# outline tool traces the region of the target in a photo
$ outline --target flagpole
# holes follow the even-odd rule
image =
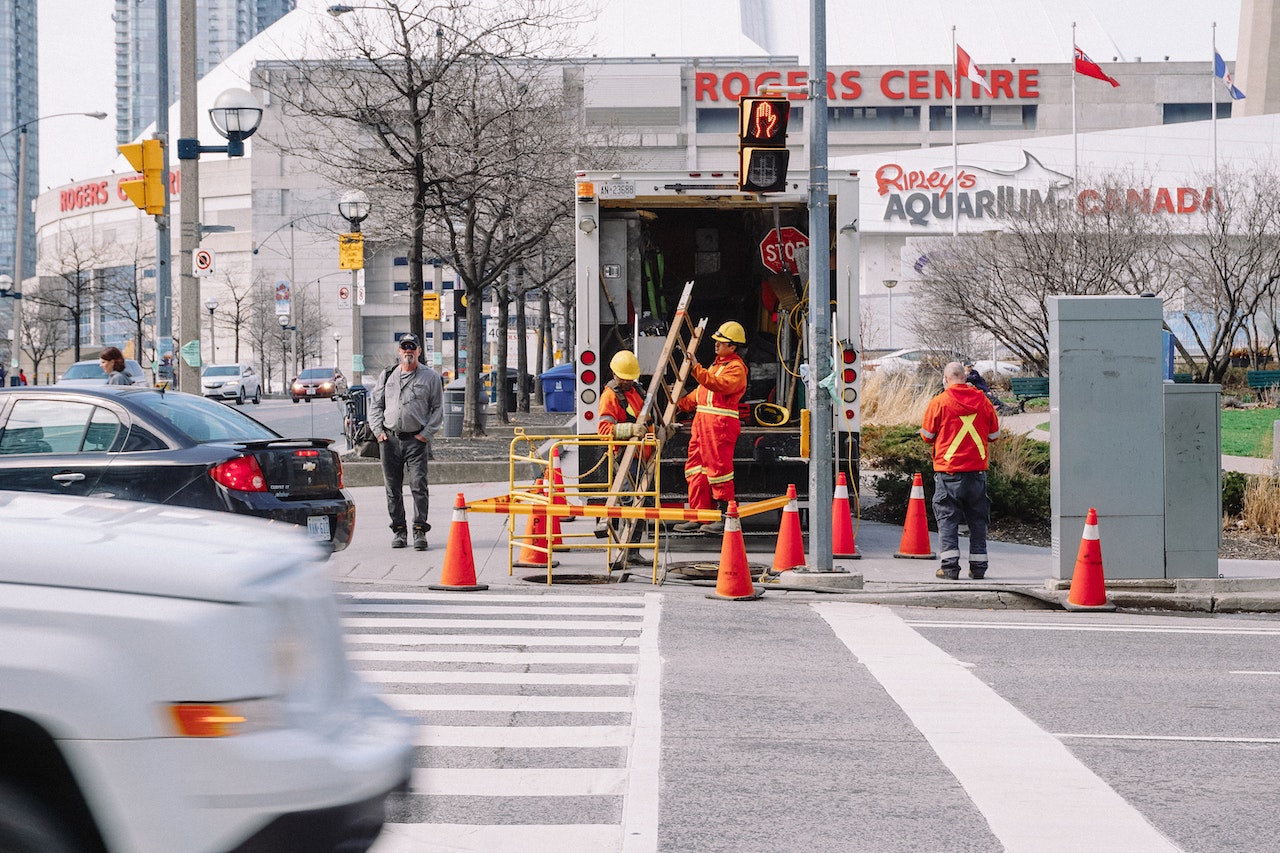
[[[1211,26],[1213,55],[1211,59],[1210,90],[1211,116],[1211,131],[1212,141],[1211,152],[1212,172],[1216,191],[1218,164],[1216,123],[1217,119],[1216,92],[1216,64],[1217,60],[1216,39],[1216,20]]]
[[[1073,157],[1073,191],[1079,192],[1078,169],[1077,107],[1076,90],[1076,69],[1075,65],[1076,53],[1076,23],[1072,22],[1071,57],[1069,68],[1071,79],[1072,125]]]
[[[952,137],[953,159],[952,205],[953,237],[958,237],[958,184],[959,176],[958,163],[957,104],[957,94],[959,86],[958,69],[958,58],[956,36],[956,28],[953,24],[952,31],[952,49],[951,53],[953,62],[952,88]]]

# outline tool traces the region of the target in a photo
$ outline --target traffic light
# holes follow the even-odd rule
[[[781,98],[743,97],[739,102],[739,190],[760,193],[781,192],[785,190],[789,153],[786,147],[786,134],[790,108],[789,100]]]
[[[158,215],[163,214],[165,209],[165,182],[164,155],[162,143],[157,139],[146,139],[139,143],[133,143],[118,146],[118,150],[142,176],[120,180],[120,188],[136,206],[149,214]]]

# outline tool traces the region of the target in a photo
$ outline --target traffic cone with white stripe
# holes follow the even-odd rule
[[[860,559],[861,555],[857,551],[852,522],[852,514],[847,480],[845,472],[839,472],[832,503],[832,514],[833,556],[842,559]]]
[[[549,537],[553,545],[559,546],[563,544],[560,525],[561,517],[554,515],[548,515],[546,523]],[[564,495],[560,493],[550,476],[545,482],[545,491],[550,505],[567,505]]]
[[[899,551],[893,555],[899,558],[924,559],[934,559],[937,555],[933,552],[928,529],[922,476],[918,471],[914,477]]]
[[[744,541],[738,516],[738,506],[736,501],[730,500],[724,517],[725,525],[716,589],[715,593],[708,593],[706,597],[724,600],[752,600],[760,598],[764,594],[753,586]]]
[[[561,505],[568,505],[563,473],[561,467],[559,444],[552,446],[548,480],[553,488],[553,503]],[[553,522],[553,534],[560,534],[559,525],[563,523],[568,523],[576,520],[574,516],[556,517]],[[560,545],[563,540],[557,539],[555,544]]]
[[[465,500],[463,493],[459,492],[456,497],[451,527],[446,548],[440,583],[428,585],[428,589],[451,591],[475,591],[488,589],[488,585],[477,583],[476,573]]]
[[[1117,607],[1107,600],[1096,509],[1089,508],[1087,515],[1069,592],[1063,606],[1070,611],[1114,611]]]
[[[547,534],[547,513],[538,511],[540,506],[534,505],[530,514],[522,540],[523,544],[517,560],[512,563],[513,567],[530,568],[547,568],[549,559],[551,568],[557,567],[560,563],[551,558],[551,542]],[[535,494],[542,494],[543,481],[540,477],[535,484]]]
[[[772,567],[773,571],[784,571],[799,567],[804,567],[806,563],[803,547],[803,536],[798,512],[796,486],[790,483],[787,492],[788,502],[782,511],[780,528]]]

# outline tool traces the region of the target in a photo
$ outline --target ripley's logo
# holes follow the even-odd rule
[[[1076,204],[1080,212],[1086,214],[1120,210],[1149,213],[1190,214],[1219,201],[1213,188],[1165,187],[1083,189],[1073,193],[1071,176],[1046,168],[1035,156],[1023,151],[1024,163],[1016,170],[1001,170],[965,165],[957,169],[942,167],[931,170],[907,170],[895,163],[884,164],[875,173],[877,193],[886,199],[884,221],[906,221],[913,225],[928,226],[934,220],[950,220],[957,209],[960,216],[971,220],[1004,218],[1015,215],[1026,215],[1044,205]]]

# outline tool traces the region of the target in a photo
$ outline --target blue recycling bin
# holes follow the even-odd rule
[[[550,412],[575,412],[575,393],[576,387],[575,364],[564,364],[555,367],[543,373],[539,377],[542,383],[545,411]]]

